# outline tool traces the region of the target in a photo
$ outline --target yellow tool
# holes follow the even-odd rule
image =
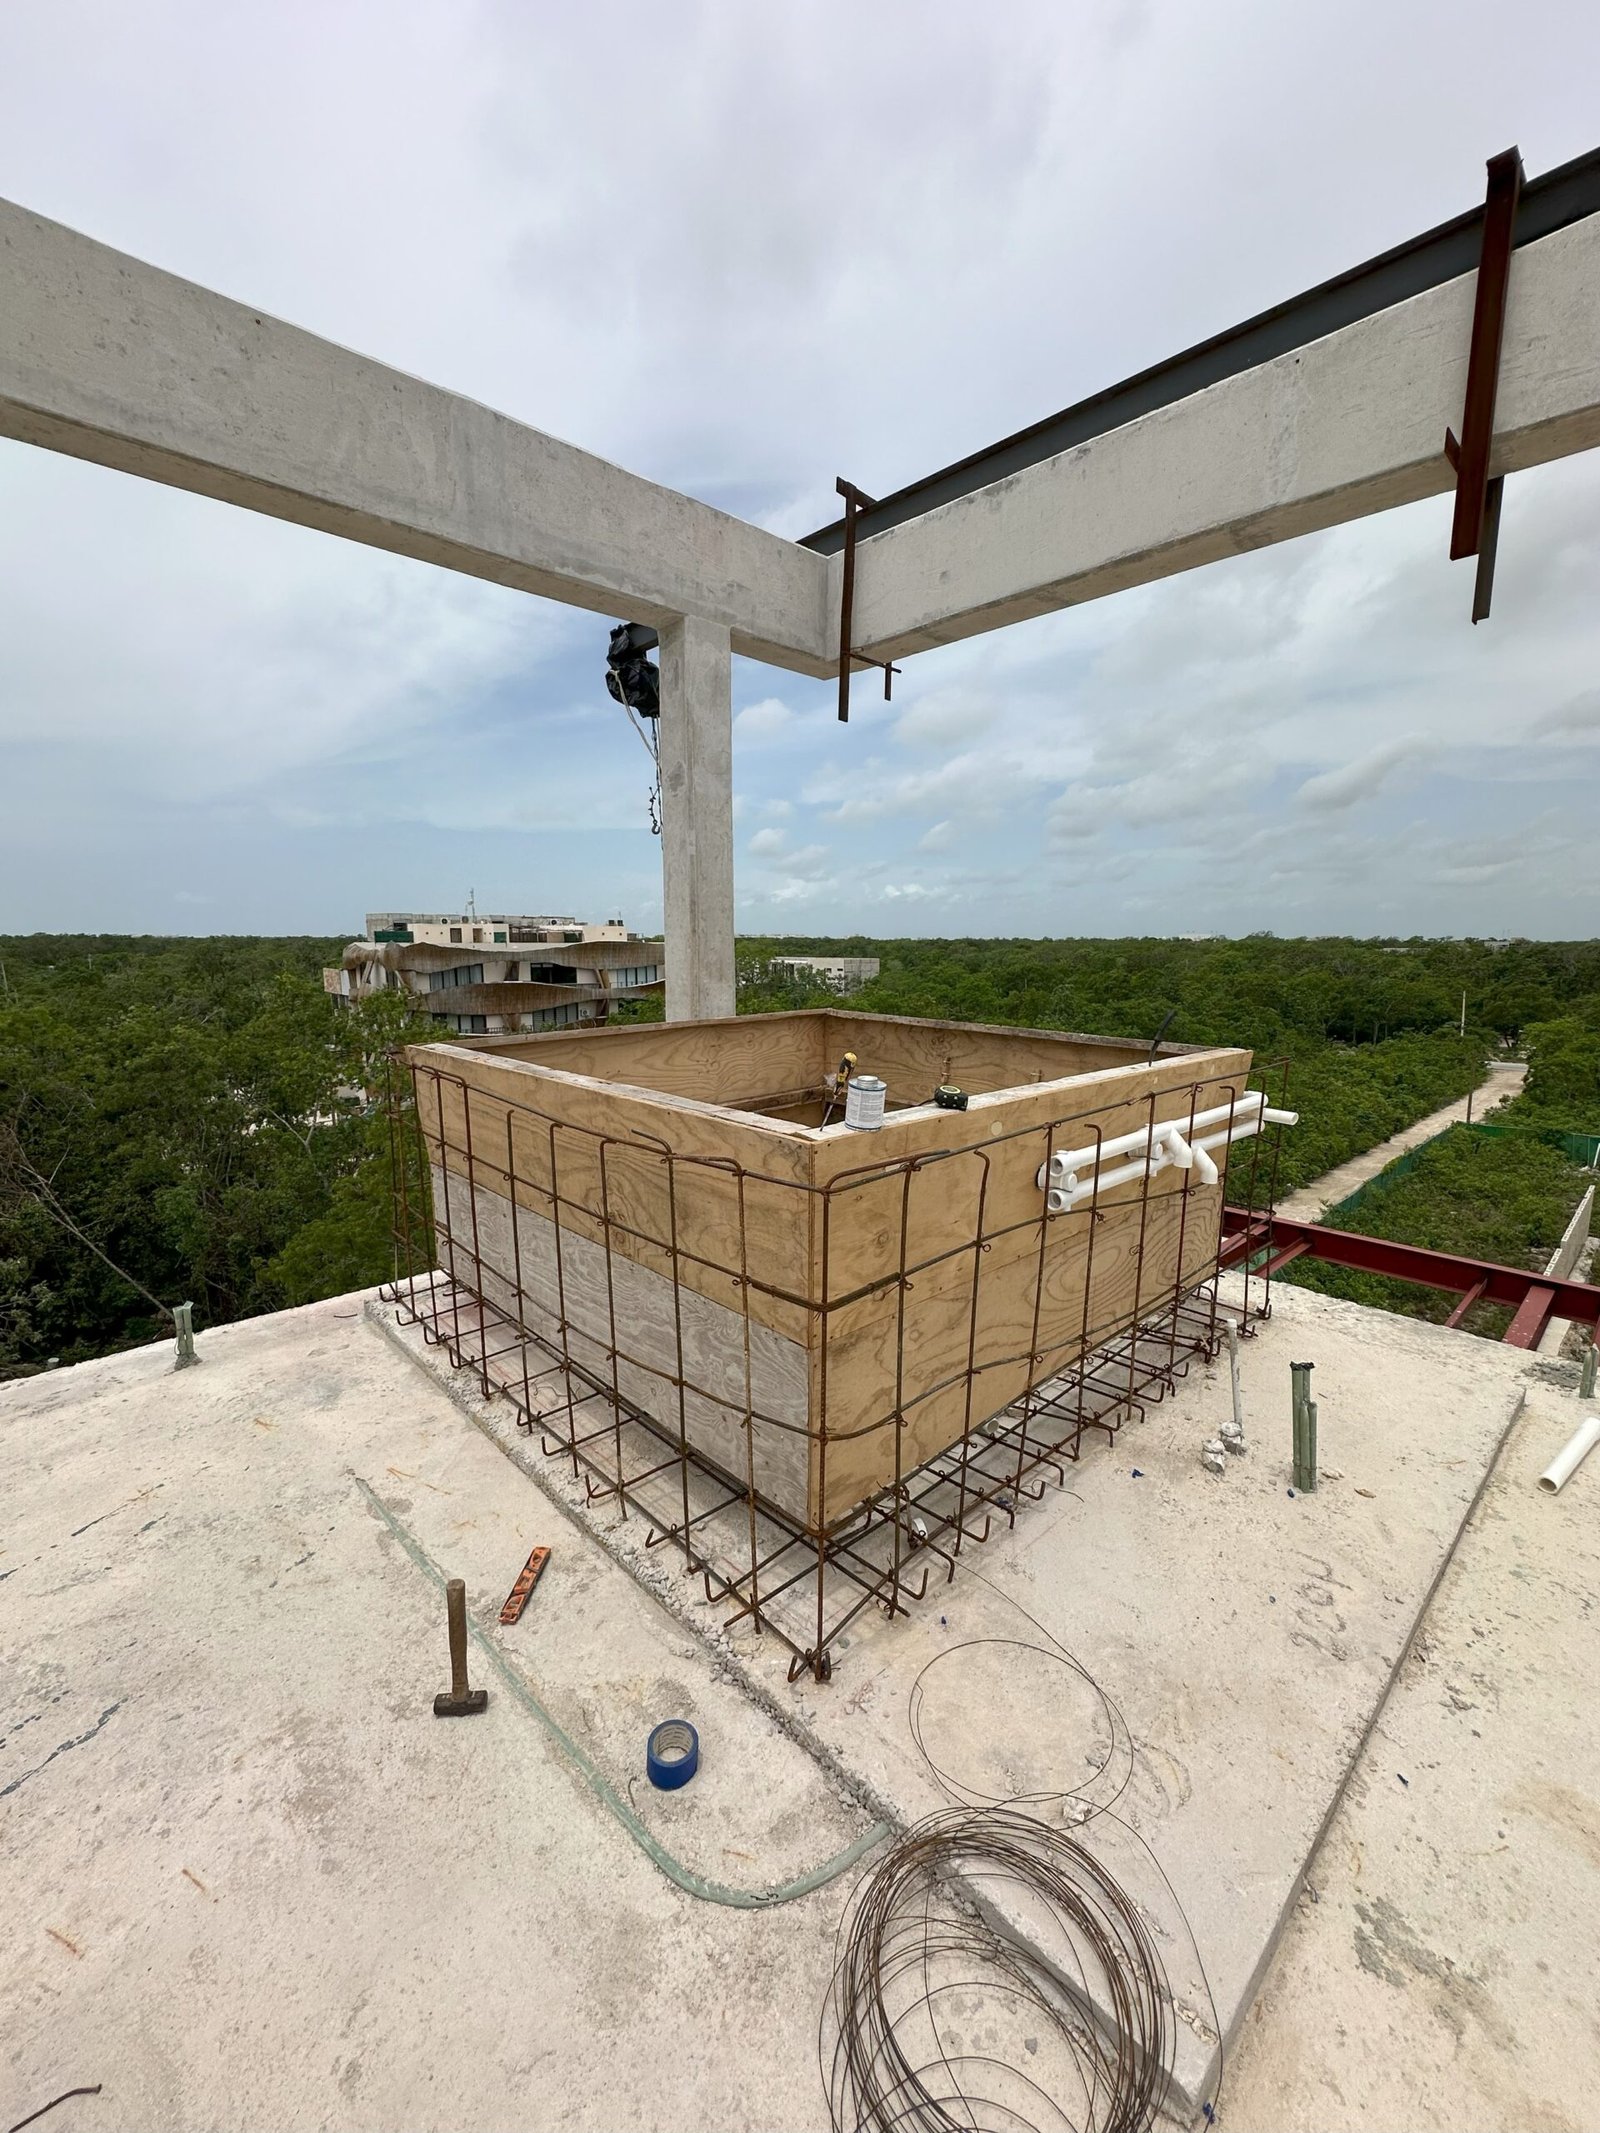
[[[845,1052],[833,1078],[833,1089],[825,1109],[822,1124],[825,1128],[829,1124],[834,1108],[843,1106],[846,1100],[850,1078],[857,1063],[857,1055],[853,1052]]]

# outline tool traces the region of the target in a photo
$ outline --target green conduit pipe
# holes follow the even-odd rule
[[[599,1799],[662,1874],[682,1890],[701,1900],[742,1909],[765,1909],[791,1902],[820,1888],[847,1872],[862,1856],[892,1833],[886,1824],[876,1820],[840,1853],[786,1884],[766,1890],[743,1890],[706,1879],[689,1869],[662,1847],[588,1756],[538,1700],[499,1649],[469,1615],[467,1631],[509,1692],[537,1721]],[[362,1477],[352,1474],[358,1488],[418,1569],[443,1590],[447,1582],[442,1572]]]

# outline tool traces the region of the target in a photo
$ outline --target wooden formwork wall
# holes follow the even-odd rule
[[[1103,1341],[1205,1277],[1215,1262],[1223,1190],[1185,1184],[1183,1172],[1110,1191],[1100,1207],[1046,1220],[1036,1174],[1050,1152],[1242,1098],[1251,1055],[1209,1050],[1126,1064],[1131,1046],[822,1012],[496,1044],[414,1047],[420,1122],[459,1277],[537,1333],[558,1325],[574,1363],[796,1521],[820,1530]],[[766,1102],[819,1087],[846,1048],[898,1087],[964,1074],[980,1090],[966,1111],[894,1111],[878,1134],[800,1129],[703,1098],[705,1088]]]

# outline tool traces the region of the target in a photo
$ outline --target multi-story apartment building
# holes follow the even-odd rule
[[[468,913],[460,914],[388,912],[367,914],[365,937],[348,944],[339,967],[323,971],[325,990],[351,1001],[385,989],[405,989],[444,1030],[464,1034],[548,1029],[606,1021],[613,1002],[656,994],[664,987],[664,943],[633,934],[619,918],[594,924],[572,917]]]
[[[773,971],[812,977],[841,993],[847,993],[877,978],[880,971],[879,958],[804,955],[774,957],[770,960]]]

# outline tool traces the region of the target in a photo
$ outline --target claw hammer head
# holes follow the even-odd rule
[[[433,1705],[434,1716],[441,1717],[478,1714],[485,1710],[489,1696],[485,1689],[472,1689],[468,1687],[465,1588],[463,1580],[453,1578],[447,1582],[447,1617],[452,1679],[451,1689],[436,1694]]]

